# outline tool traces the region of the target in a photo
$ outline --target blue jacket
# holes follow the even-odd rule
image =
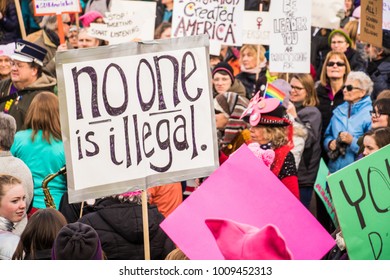
[[[370,96],[366,96],[354,104],[352,104],[345,102],[337,107],[334,111],[330,122],[325,132],[324,143],[324,148],[328,151],[329,143],[337,138],[340,132],[349,132],[353,137],[353,142],[347,147],[345,156],[340,156],[335,160],[329,160],[328,167],[330,172],[332,173],[354,162],[359,150],[359,146],[357,143],[359,137],[361,136],[371,128],[371,117],[369,111],[372,110],[372,104]],[[347,116],[350,109],[350,117]]]

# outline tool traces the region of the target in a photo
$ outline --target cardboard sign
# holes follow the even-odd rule
[[[131,14],[128,12],[107,12],[104,20],[105,24],[97,23],[91,23],[90,28],[88,28],[88,34],[93,37],[108,41],[110,45],[119,43],[130,42],[134,39],[147,40],[154,40],[154,25],[150,25],[149,19],[141,13]],[[154,8],[156,3],[150,3],[154,4]],[[145,11],[149,12],[148,10]]]
[[[39,16],[66,13],[79,13],[83,10],[81,10],[80,2],[77,0],[34,0],[34,15]]]
[[[390,0],[383,0],[383,19],[382,25],[383,29],[388,30],[390,30]]]
[[[332,29],[336,29],[340,28],[340,19],[337,15],[339,11],[344,9],[344,0],[330,0],[326,1],[320,0],[313,0],[311,5],[312,9],[311,21],[311,25],[315,27],[325,28]]]
[[[208,44],[207,35],[164,40],[157,42],[133,43],[59,52],[56,56],[61,122],[66,159],[69,197],[70,203],[107,195],[200,177],[209,175],[218,165],[218,154],[210,78]]]
[[[360,31],[360,40],[367,42],[376,46],[381,47],[383,38],[382,29],[382,18],[383,0],[361,0],[361,15],[360,22],[361,26]]]
[[[376,152],[359,160],[352,164],[329,176],[328,181],[331,193],[340,225],[345,241],[349,257],[354,260],[390,260],[390,144]]]
[[[214,40],[221,41],[221,45],[242,46],[242,28],[244,8],[244,1],[240,0],[224,1],[225,0],[209,1],[190,1],[174,0],[174,6],[172,20],[172,36],[175,37],[189,36],[201,34],[207,34],[210,40]]]
[[[278,228],[295,260],[321,259],[331,248],[336,243],[333,239],[306,208],[269,169],[263,162],[256,158],[246,145],[243,145],[233,154],[195,191],[174,210],[160,225],[180,249],[192,260],[220,260],[224,259],[212,234],[205,224],[205,220],[210,218],[227,219],[261,228],[270,223]]]
[[[243,32],[243,44],[253,44],[270,45],[270,39],[269,39],[272,28],[272,19],[269,12],[244,11]]]
[[[307,9],[311,4],[311,0],[273,0],[270,13],[272,15],[273,27],[270,38],[270,72],[289,73],[310,73],[310,68],[311,20],[311,13]]]
[[[105,23],[108,25],[104,26],[98,26],[94,24],[93,26],[100,34],[98,38],[109,41],[110,44],[115,44],[125,42],[130,42],[131,40],[136,38],[142,40],[153,40],[154,38],[156,7],[156,1],[132,1],[116,0],[111,2],[110,13],[106,13]],[[89,34],[92,36],[97,36],[95,35]]]
[[[338,226],[338,222],[336,218],[336,214],[330,193],[329,192],[327,182],[327,178],[330,173],[328,168],[326,164],[322,158],[321,157],[320,166],[317,175],[316,180],[314,185],[314,189],[316,193],[323,203],[328,213],[332,220],[332,221],[336,229]]]

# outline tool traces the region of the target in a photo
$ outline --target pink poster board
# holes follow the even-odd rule
[[[219,260],[224,259],[216,244],[214,237],[207,227],[204,221],[208,218],[226,218],[261,228],[267,224],[272,224],[278,227],[286,242],[295,260],[312,260],[321,259],[335,244],[334,240],[309,211],[305,208],[267,167],[254,156],[248,147],[244,145],[226,161],[161,224],[162,229],[166,232],[177,246],[192,260]]]

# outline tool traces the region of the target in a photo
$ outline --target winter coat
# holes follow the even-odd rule
[[[376,100],[377,97],[380,92],[387,89],[390,89],[390,56],[387,56],[379,65],[375,65],[373,61],[370,63],[368,68],[370,69],[372,67],[369,66],[373,65],[372,71],[368,71],[371,79],[373,81],[374,85],[374,89],[371,95],[372,100]]]
[[[259,89],[260,88],[260,84],[266,84],[265,72],[266,70],[264,67],[260,72],[258,76],[258,80],[256,82],[256,74],[252,73],[244,72],[243,71],[239,73],[236,77],[236,79],[240,80],[245,87],[246,91],[246,98],[250,100],[256,93]]]
[[[102,245],[102,248],[109,260],[144,260],[144,243],[142,213],[142,206],[134,203],[126,202],[121,203],[116,198],[107,198],[98,202],[95,207],[96,211],[88,214],[79,219],[80,222],[90,225],[97,231]],[[175,248],[174,244],[160,227],[160,223],[164,220],[164,216],[160,213],[155,205],[148,205],[149,239],[150,237],[150,256],[152,260],[163,260],[169,252]]]
[[[353,140],[351,144],[347,146],[345,156],[340,155],[336,160],[329,160],[328,167],[331,173],[335,172],[348,165],[354,162],[359,150],[359,146],[357,143],[359,137],[361,136],[371,128],[371,116],[369,112],[372,108],[372,104],[370,96],[366,96],[354,104],[350,104],[349,102],[345,102],[336,108],[329,124],[325,132],[324,149],[328,151],[329,149],[329,143],[337,138],[340,132],[348,132],[353,136]]]
[[[40,77],[34,82],[23,89],[18,91],[15,97],[19,97],[16,99],[11,99],[14,101],[11,106],[7,113],[11,115],[15,118],[17,126],[17,131],[22,129],[27,111],[34,97],[39,93],[43,91],[47,91],[54,92],[54,88],[56,85],[56,79],[52,77],[45,75],[43,72],[41,77]],[[11,79],[7,79],[0,82],[0,99],[9,95],[12,82],[11,83]],[[0,112],[4,111],[6,103],[6,101],[0,102]]]
[[[320,82],[316,88],[317,95],[319,99],[319,104],[317,107],[319,110],[321,114],[322,118],[322,125],[321,134],[322,138],[323,136],[332,116],[335,108],[344,102],[344,97],[342,89],[341,89],[334,95],[334,99],[332,100],[331,100],[328,93],[331,91],[330,86],[325,86],[327,87],[322,86]]]
[[[300,188],[307,187],[313,187],[317,174],[320,162],[321,152],[321,133],[322,125],[321,114],[319,110],[315,107],[305,107],[296,105],[297,113],[298,117],[298,121],[305,125],[308,133],[305,141],[305,145],[301,159],[298,169],[298,182]]]
[[[18,39],[21,38],[20,31],[19,23],[16,10],[14,1],[7,1],[7,7],[2,19],[0,19],[0,44],[6,44],[14,42]],[[7,0],[3,0],[1,1],[5,1]]]
[[[0,260],[11,260],[14,253],[19,242],[20,238],[19,236],[8,231],[4,231],[0,229]]]

